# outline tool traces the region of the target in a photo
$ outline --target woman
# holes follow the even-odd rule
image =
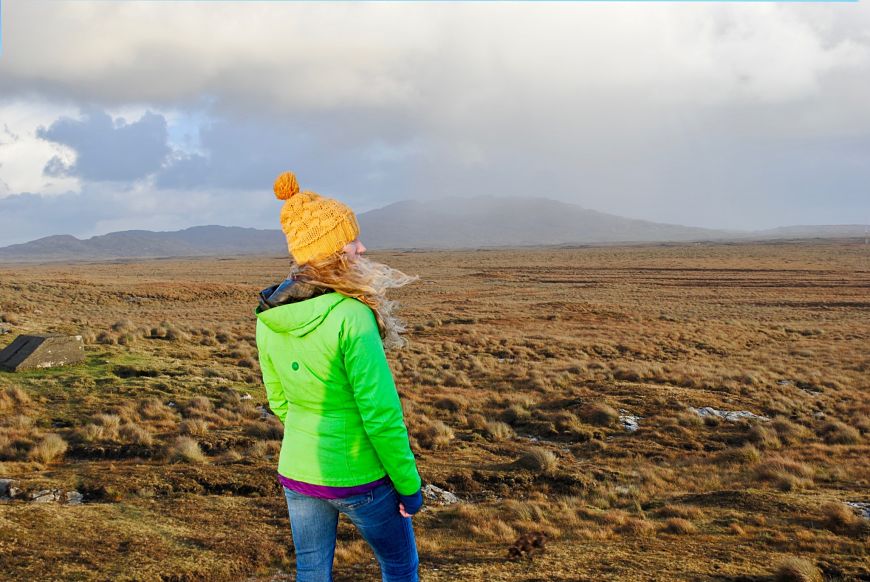
[[[299,582],[330,581],[339,513],[345,513],[372,548],[385,581],[417,581],[418,556],[411,518],[422,506],[421,481],[410,445],[400,402],[384,349],[401,346],[403,326],[392,313],[395,304],[384,296],[388,288],[401,287],[417,278],[359,256],[367,250],[359,240],[359,227],[354,213],[340,202],[300,189],[293,173],[279,175],[273,190],[282,201],[281,222],[295,265],[286,281],[260,292],[256,333],[260,362],[270,408],[286,427],[277,468],[289,511]]]

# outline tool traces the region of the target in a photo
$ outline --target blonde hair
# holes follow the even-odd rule
[[[406,330],[405,324],[394,314],[394,309],[398,306],[398,302],[386,298],[387,289],[401,287],[419,279],[417,275],[412,276],[378,262],[359,256],[352,262],[342,250],[324,258],[312,260],[302,265],[294,264],[290,274],[293,278],[320,287],[330,288],[346,296],[355,298],[369,306],[374,312],[379,330],[385,349],[400,348],[406,344],[406,340],[400,334]]]

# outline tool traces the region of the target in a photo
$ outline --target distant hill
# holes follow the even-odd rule
[[[358,215],[363,241],[369,249],[446,249],[623,242],[676,242],[718,240],[862,237],[865,231],[862,225],[792,226],[760,231],[724,231],[630,219],[544,198],[500,198],[489,195],[470,198],[444,198],[432,201],[402,201]],[[178,231],[158,232],[139,230],[117,232],[82,240],[69,235],[50,236],[25,243],[0,248],[0,261],[6,262],[204,256],[285,253],[286,243],[282,231],[220,226],[199,226]]]
[[[96,260],[101,259],[229,255],[278,252],[287,245],[280,230],[265,230],[250,228],[215,226],[199,226],[178,231],[160,232],[137,230],[116,232],[81,240],[69,235],[50,236],[29,242],[0,248],[0,261]]]

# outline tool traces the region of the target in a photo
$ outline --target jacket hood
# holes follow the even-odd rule
[[[329,292],[311,298],[282,305],[265,310],[258,307],[255,311],[257,318],[273,331],[280,333],[289,333],[298,337],[304,336],[318,327],[324,320],[333,308],[347,297],[337,292]]]

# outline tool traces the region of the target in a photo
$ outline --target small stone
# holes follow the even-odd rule
[[[766,421],[770,419],[761,415],[757,415],[748,411],[732,411],[718,410],[712,407],[703,407],[699,409],[690,407],[690,410],[701,417],[718,417],[730,422],[734,422],[745,419],[752,420]]]
[[[10,490],[14,488],[13,486],[14,482],[12,479],[0,479],[0,498],[6,498],[11,497]]]
[[[425,498],[439,503],[440,504],[452,504],[461,502],[460,498],[451,492],[438,487],[432,484],[427,484],[422,489],[422,493]]]
[[[791,381],[783,379],[783,380],[776,381],[778,385],[783,386],[790,385],[791,383]]]
[[[244,393],[240,398],[240,400],[251,400],[252,398],[252,396],[248,393]]]
[[[31,494],[31,500],[36,503],[46,503],[55,502],[60,499],[60,494],[58,490],[42,490]]]
[[[846,505],[857,509],[862,518],[870,519],[870,502],[846,502]]]
[[[78,505],[83,503],[83,495],[79,492],[74,490],[72,491],[67,491],[65,495],[67,505]]]
[[[628,411],[623,409],[619,409],[620,416],[619,417],[619,421],[622,425],[625,430],[629,432],[635,432],[639,427],[639,421],[641,417],[632,414]]]

